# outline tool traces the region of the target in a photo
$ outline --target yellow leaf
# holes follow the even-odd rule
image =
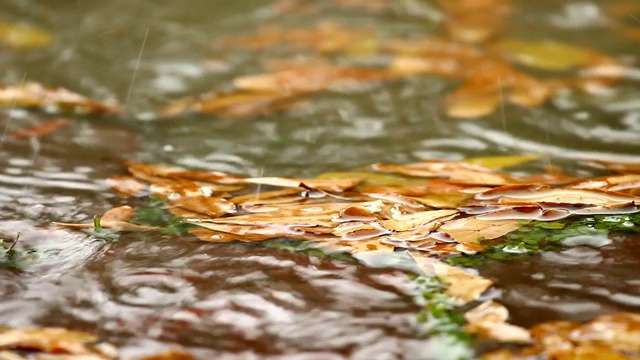
[[[52,35],[43,30],[33,27],[20,24],[6,23],[0,23],[0,42],[11,47],[22,49],[44,47],[50,44],[52,40]]]
[[[484,220],[474,216],[469,218],[465,218],[453,220],[442,225],[437,231],[445,233],[458,242],[465,244],[477,244],[480,239],[495,239],[516,230],[525,224],[526,220],[509,219],[499,220]]]
[[[416,251],[410,251],[409,253],[424,273],[428,275],[434,275],[450,284],[445,292],[459,303],[464,304],[475,300],[484,292],[493,285],[492,281],[478,275],[474,275],[435,259],[429,257],[422,252]]]
[[[507,322],[509,316],[508,311],[504,306],[492,300],[490,300],[469,311],[464,315],[467,322],[466,330],[471,333],[479,335],[486,339],[503,342],[518,343],[527,343],[531,342],[531,335],[528,330],[508,323]]]
[[[462,160],[462,162],[487,168],[495,169],[499,169],[518,165],[537,160],[541,158],[541,155],[532,154],[532,155],[499,156],[491,157],[482,157],[470,158]]]
[[[585,67],[595,64],[597,60],[603,56],[593,50],[576,46],[561,43],[553,41],[528,41],[516,39],[505,39],[497,43],[496,47],[502,51],[509,57],[515,61],[525,65],[544,70],[566,70],[578,67]]]

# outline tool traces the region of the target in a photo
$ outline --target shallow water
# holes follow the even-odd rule
[[[416,310],[406,278],[395,270],[374,270],[360,265],[248,246],[204,244],[191,239],[131,234],[107,245],[79,234],[38,232],[38,227],[51,221],[72,222],[85,221],[122,202],[109,192],[103,180],[122,171],[104,158],[128,158],[257,176],[312,176],[325,171],[339,171],[374,162],[405,162],[428,158],[457,159],[469,156],[523,153],[549,154],[549,161],[577,174],[591,174],[577,161],[592,158],[640,161],[640,75],[623,83],[607,96],[566,95],[537,110],[510,106],[483,120],[452,120],[443,115],[441,99],[457,83],[433,77],[414,78],[368,88],[354,93],[328,93],[317,95],[311,108],[284,114],[242,119],[217,119],[212,116],[186,116],[165,120],[149,117],[150,110],[167,100],[227,86],[234,75],[260,72],[266,59],[282,57],[280,48],[261,53],[215,49],[213,40],[250,32],[265,23],[308,24],[316,15],[280,15],[265,1],[67,1],[54,2],[6,0],[0,21],[22,21],[49,29],[56,37],[53,47],[26,52],[0,51],[3,83],[16,83],[26,79],[69,88],[95,98],[116,98],[130,107],[124,119],[77,117],[65,128],[39,140],[18,140],[8,136],[13,130],[41,122],[47,115],[19,110],[4,111],[0,124],[5,133],[0,144],[0,233],[10,238],[20,233],[22,243],[50,250],[50,255],[24,273],[1,272],[0,326],[56,325],[90,330],[133,352],[174,344],[189,346],[203,359],[248,359],[273,357],[291,359],[428,359],[434,345],[422,339],[415,325]],[[501,300],[511,309],[515,323],[525,325],[552,319],[586,320],[604,312],[640,309],[639,285],[635,278],[640,260],[629,249],[636,247],[634,238],[619,238],[601,249],[574,248],[562,253],[546,253],[527,262],[486,264],[481,273],[498,281]],[[603,30],[589,18],[604,2],[554,1],[519,1],[509,27],[513,37],[553,38],[596,48],[636,66],[640,53],[638,43]],[[426,12],[378,15],[324,5],[321,17],[372,26],[382,33],[425,32],[436,27]],[[579,26],[564,28],[555,25],[570,16]]]

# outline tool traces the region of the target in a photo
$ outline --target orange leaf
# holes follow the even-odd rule
[[[32,127],[20,129],[13,132],[12,136],[17,139],[35,137],[39,138],[52,133],[68,124],[69,120],[65,118],[56,118],[44,122],[38,125]]]

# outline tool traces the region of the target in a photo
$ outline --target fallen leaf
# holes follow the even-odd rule
[[[222,198],[199,196],[192,196],[188,197],[171,198],[170,200],[171,205],[186,210],[212,218],[210,217],[216,218],[226,214],[230,214],[236,212],[236,208],[235,204]]]
[[[449,287],[444,292],[455,299],[459,304],[465,304],[475,300],[484,292],[493,285],[492,281],[477,275],[474,275],[430,257],[425,256],[424,252],[412,251],[408,252],[416,262],[422,271],[427,275],[434,275],[448,283]]]
[[[86,97],[70,91],[64,88],[47,88],[38,83],[32,82],[27,82],[19,85],[9,86],[5,85],[0,87],[0,105],[5,106],[14,106],[26,108],[38,108],[48,110],[79,112],[90,114],[121,114],[123,110],[121,106],[115,102],[101,102],[92,100]]]
[[[28,128],[24,128],[17,130],[12,133],[12,137],[17,139],[21,139],[33,137],[39,138],[47,135],[52,133],[65,126],[69,123],[69,120],[65,118],[56,118],[44,122],[44,123]]]
[[[194,98],[185,98],[174,101],[166,105],[159,110],[159,114],[166,117],[178,115],[191,112],[209,114],[217,114],[224,117],[229,117],[257,115],[274,110],[278,111],[286,108],[297,101],[298,93],[270,92],[237,91],[224,93],[214,91],[203,94]]]
[[[469,217],[467,218],[455,219],[444,224],[438,228],[438,232],[446,234],[459,243],[466,244],[477,244],[481,240],[488,240],[498,238],[518,229],[526,224],[527,220],[515,219],[504,219],[502,220],[484,219],[477,217]]]
[[[588,67],[600,63],[605,55],[599,53],[593,50],[552,41],[528,41],[516,39],[504,39],[495,44],[496,48],[504,53],[508,57],[516,62],[539,69],[556,71],[567,70],[579,67]]]
[[[380,163],[372,165],[372,170],[383,172],[391,172],[405,175],[419,177],[438,178],[446,178],[450,182],[457,184],[474,185],[503,185],[516,182],[511,176],[505,173],[500,173],[491,169],[464,163],[433,160],[426,160],[422,162],[406,164],[384,164]]]
[[[287,45],[302,49],[314,50],[323,53],[333,53],[347,50],[355,44],[365,41],[372,38],[372,31],[369,29],[360,29],[347,27],[338,23],[328,21],[324,21],[309,27],[297,28],[284,28],[272,25],[263,27],[255,34],[244,36],[227,38],[217,42],[214,46],[219,47],[227,48],[231,47],[236,48],[262,49],[271,48],[278,45]]]
[[[119,176],[117,177],[109,178],[106,182],[109,186],[111,191],[115,193],[121,197],[126,198],[139,195],[144,192],[147,188],[147,184],[140,181],[133,177],[129,176]]]
[[[640,197],[623,193],[593,189],[574,189],[552,188],[541,186],[516,185],[514,186],[504,186],[492,189],[476,195],[476,200],[486,200],[500,204],[542,204],[546,203],[557,204],[569,204],[583,206],[610,206],[640,203]]]
[[[157,230],[157,227],[145,226],[129,223],[135,212],[130,206],[121,206],[107,211],[100,219],[100,226],[106,229],[117,232],[122,231],[130,231],[137,232],[142,231]],[[67,228],[80,230],[81,229],[89,229],[94,228],[94,223],[68,223],[52,222],[52,225]]]
[[[541,155],[534,155],[524,155],[506,156],[484,157],[470,158],[462,160],[462,162],[491,169],[500,169],[515,166],[534,161],[541,159]]]
[[[12,23],[0,23],[0,43],[13,48],[20,49],[38,48],[47,46],[51,43],[53,38],[51,34],[41,29],[27,25]]]
[[[508,311],[504,306],[492,300],[485,302],[471,310],[465,313],[464,317],[467,322],[465,329],[470,333],[480,336],[485,339],[502,342],[517,343],[530,343],[532,340],[531,335],[528,330],[508,323],[507,322],[509,316]]]
[[[98,339],[93,335],[82,332],[71,331],[61,328],[27,328],[25,329],[4,329],[0,330],[0,349],[36,350],[50,353],[54,352],[72,354],[88,354],[92,352],[86,345],[93,343]]]
[[[184,350],[180,349],[169,350],[158,354],[156,354],[139,359],[141,360],[195,360],[195,357]]]
[[[334,192],[341,192],[354,187],[364,180],[356,177],[340,179],[296,179],[273,177],[263,177],[261,178],[250,178],[244,179],[244,182],[248,183],[265,185],[279,187],[302,188],[309,188],[319,190]]]
[[[326,90],[342,90],[346,88],[351,88],[371,83],[394,78],[394,75],[383,69],[347,68],[324,66],[301,68],[282,71],[274,73],[246,76],[236,78],[233,83],[236,88],[245,91],[268,93],[296,94],[311,93]]]

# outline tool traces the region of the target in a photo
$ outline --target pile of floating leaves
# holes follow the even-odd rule
[[[499,169],[535,160],[537,156],[525,156],[468,159],[463,161],[428,160],[409,164],[374,164],[354,172],[326,173],[315,178],[303,179],[272,177],[247,178],[216,171],[195,171],[164,165],[122,161],[129,174],[109,179],[112,190],[123,197],[152,196],[162,200],[167,210],[185,224],[194,225],[189,232],[204,241],[217,242],[245,241],[254,242],[276,239],[306,240],[327,251],[346,252],[359,259],[389,254],[395,251],[406,251],[426,275],[436,276],[449,285],[445,292],[459,305],[472,304],[493,285],[492,281],[442,262],[448,257],[482,253],[520,229],[535,222],[557,225],[562,219],[612,215],[634,215],[640,211],[640,167],[636,164],[600,163],[594,164],[615,174],[586,179],[567,175],[552,166],[540,175],[516,175]],[[468,331],[495,341],[524,344],[549,341],[535,328],[531,331],[507,323],[508,310],[490,299],[465,313]],[[114,231],[145,231],[159,228],[130,223],[136,211],[128,205],[111,210],[94,223],[57,225],[76,229],[105,228]],[[530,352],[594,351],[589,341],[570,335],[559,350],[545,344],[526,350]],[[625,327],[633,327],[637,319],[634,315],[618,315]],[[548,326],[569,326],[566,322]],[[618,351],[616,346],[606,351]]]

